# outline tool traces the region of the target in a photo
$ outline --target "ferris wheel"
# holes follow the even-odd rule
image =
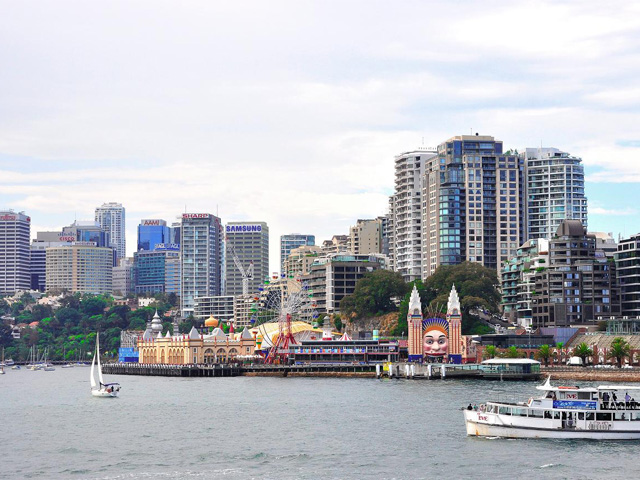
[[[289,316],[292,321],[303,321],[309,323],[315,322],[318,317],[317,304],[313,297],[313,290],[309,287],[308,282],[298,278],[288,278],[284,276],[274,275],[270,278],[265,280],[263,285],[259,289],[259,294],[254,297],[254,302],[251,309],[251,323],[254,327],[267,322],[274,322],[279,321]]]

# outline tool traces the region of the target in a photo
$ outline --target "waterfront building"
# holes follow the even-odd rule
[[[622,316],[629,316],[640,317],[640,233],[632,236],[619,242],[615,256],[617,276],[620,288],[621,312]]]
[[[52,247],[46,249],[46,285],[48,291],[67,291],[73,293],[112,294],[113,249],[108,247],[98,247],[88,242],[74,242],[69,246]]]
[[[113,291],[114,295],[126,296],[134,292],[135,288],[134,258],[128,257],[117,260],[119,265],[113,268],[113,277],[112,281],[113,285]]]
[[[31,285],[30,268],[30,232],[31,218],[22,212],[17,213],[11,210],[2,210],[0,214],[0,295],[12,295],[21,290],[29,290]]]
[[[491,136],[481,136],[476,134],[452,137],[438,146],[437,153],[426,161],[422,183],[422,251],[423,279],[432,274],[439,265],[455,265],[466,261],[477,262],[487,267],[497,269],[502,262],[514,256],[518,246],[525,242],[526,224],[524,160],[515,155],[503,153],[503,143]]]
[[[257,293],[260,286],[269,275],[269,229],[266,222],[233,222],[225,225],[225,294],[234,296],[243,294],[243,276],[237,267],[233,258],[232,251],[236,254],[237,258],[245,272],[253,264],[253,277],[248,279],[248,289],[247,294]]]
[[[223,231],[220,219],[213,215],[206,213],[186,213],[182,215],[180,252],[181,256],[181,314],[184,319],[194,313],[195,299],[199,297],[218,296],[222,294],[223,280],[222,272],[223,256]]]
[[[382,253],[382,222],[380,218],[374,219],[358,219],[355,226],[350,227],[349,244],[349,249],[352,253],[357,255],[375,253]]]
[[[309,246],[315,246],[315,236],[306,234],[292,233],[293,234],[282,235],[280,238],[280,262],[281,272],[284,272],[284,263],[290,252],[293,249],[304,245]]]
[[[109,233],[111,244],[116,252],[117,258],[122,258],[126,257],[125,217],[125,208],[119,203],[109,202],[111,203],[105,203],[101,206],[95,209],[95,221],[99,223],[104,230]]]
[[[599,316],[614,316],[620,313],[619,291],[616,280],[616,266],[613,260],[607,259],[603,252],[596,249],[596,239],[594,235],[588,234],[585,227],[577,220],[563,220],[555,234],[549,241],[549,267],[535,274],[535,289],[532,293],[532,317],[533,327],[567,327],[576,325],[593,326],[597,325]]]
[[[334,363],[376,363],[397,362],[399,358],[398,340],[351,339],[346,335],[342,338],[327,340],[323,339],[311,340],[305,340],[290,346],[290,359],[295,362],[312,363]]]
[[[172,243],[170,236],[170,230],[167,226],[165,220],[159,219],[142,219],[137,229],[137,251],[145,250],[147,251],[155,249],[158,244],[164,245]]]
[[[142,250],[134,253],[134,293],[139,294],[170,293],[180,294],[180,250],[178,245],[162,244],[156,244],[153,250]]]
[[[387,269],[387,259],[380,254],[362,255],[340,254],[332,254],[325,257],[318,257],[311,267],[310,271],[307,275],[303,275],[302,279],[313,293],[315,307],[319,313],[339,313],[339,305],[342,298],[353,293],[357,282],[361,278],[367,273],[379,269]]]
[[[231,322],[234,318],[234,297],[230,295],[222,295],[220,296],[213,296],[199,297],[195,298],[194,316],[198,321],[203,322],[210,317],[213,317],[218,320],[226,323]]]
[[[309,273],[311,266],[318,256],[322,256],[322,248],[319,246],[306,246],[306,245],[291,250],[284,264],[284,273],[287,278],[297,278],[308,273]]]
[[[422,212],[423,208],[422,193],[422,179],[426,162],[438,153],[432,149],[420,149],[403,153],[395,157],[395,190],[390,199],[389,249],[394,271],[399,272],[407,282],[422,278],[422,243],[423,231]]]
[[[193,327],[188,335],[172,335],[168,332],[164,337],[161,332],[154,336],[147,330],[143,336],[138,342],[139,364],[201,364],[230,363],[239,360],[243,357],[254,355],[256,345],[256,341],[247,328],[240,333],[226,335],[220,328],[215,328],[211,334],[201,334]]]
[[[581,158],[575,157],[556,148],[528,148],[519,155],[525,162],[528,200],[527,211],[527,239],[544,238],[550,238],[555,232],[563,220],[578,220],[587,228],[587,200],[584,187],[584,171]]]
[[[542,271],[549,266],[549,239],[530,239],[517,250],[516,256],[503,263],[500,273],[503,316],[511,323],[516,323],[522,327],[532,327],[532,293],[535,289],[535,276],[538,271]]]

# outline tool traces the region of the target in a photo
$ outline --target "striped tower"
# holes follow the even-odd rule
[[[415,285],[414,286],[410,297],[407,322],[408,326],[408,360],[411,362],[422,362],[424,351],[422,335],[423,331],[422,323],[423,319],[420,297]]]
[[[449,363],[462,363],[462,353],[461,320],[461,311],[459,298],[454,284],[453,286],[448,299],[447,312],[446,318],[449,323],[449,344],[448,359]]]

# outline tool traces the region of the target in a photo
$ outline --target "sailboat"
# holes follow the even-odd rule
[[[105,384],[102,374],[99,349],[99,333],[96,338],[96,346],[91,365],[90,376],[91,392],[94,397],[100,397],[111,398],[119,396],[120,386],[118,383],[113,383]],[[99,385],[96,382],[94,374],[96,360],[97,356],[97,365]]]
[[[48,362],[48,346],[45,350],[44,355],[43,371],[55,371],[55,367],[53,365]]]
[[[4,366],[5,368],[4,357],[4,348],[3,346],[2,355],[2,361],[0,364],[0,374],[4,375],[5,373]]]

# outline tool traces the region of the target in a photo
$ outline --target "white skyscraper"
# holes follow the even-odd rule
[[[580,158],[572,156],[555,148],[528,148],[521,156],[525,158],[526,166],[528,205],[528,224],[527,235],[529,239],[544,238],[551,238],[563,220],[578,220],[587,228],[587,200],[584,189],[584,170]]]
[[[101,207],[97,207],[95,211],[95,221],[99,223],[103,229],[110,234],[111,246],[115,249],[118,259],[126,257],[125,219],[125,209],[120,203],[104,203]]]
[[[29,290],[30,286],[30,217],[26,216],[24,212],[18,213],[11,211],[0,211],[0,295],[12,295],[19,290]]]
[[[269,230],[266,222],[234,222],[225,225],[225,240],[226,244],[225,265],[225,295],[237,296],[243,293],[243,276],[235,264],[231,250],[234,250],[242,267],[246,272],[253,263],[253,274],[248,284],[248,294],[257,294],[258,289],[269,275]]]

